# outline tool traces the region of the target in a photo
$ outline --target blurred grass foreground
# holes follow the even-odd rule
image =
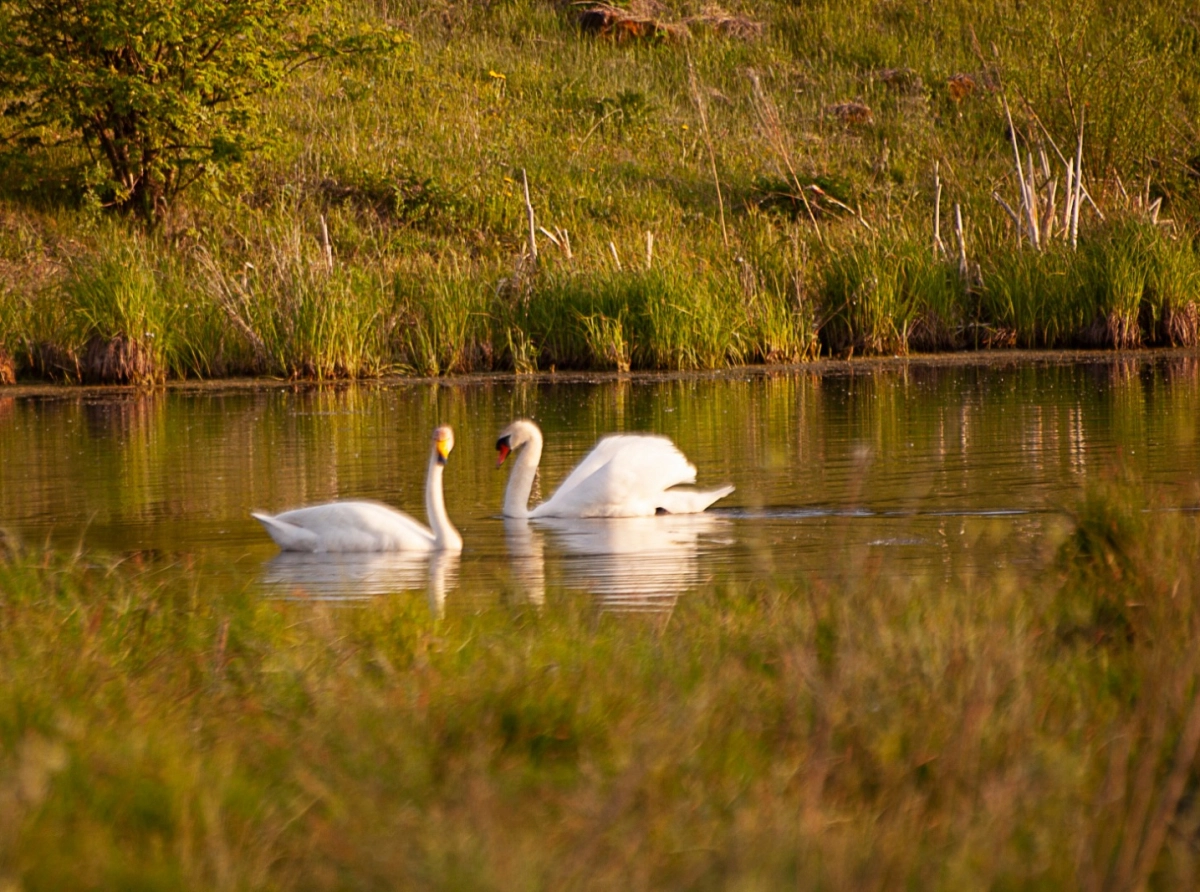
[[[1165,511],[1126,483],[1091,488],[1037,568],[976,578],[891,579],[878,571],[829,585],[710,586],[684,596],[667,621],[598,613],[586,597],[551,599],[543,608],[502,598],[490,609],[431,616],[423,600],[384,596],[356,608],[264,599],[254,592],[204,591],[193,576],[5,545],[0,569],[0,884],[9,889],[658,888],[1195,888],[1198,868],[1200,705],[1198,530],[1193,514]]]
[[[247,374],[315,378],[562,368],[680,369],[914,351],[1023,347],[1196,345],[1200,328],[1195,228],[1200,216],[1200,21],[1192,4],[1176,0],[1143,3],[877,0],[742,3],[723,9],[695,2],[313,0],[295,5],[272,0],[49,3],[3,2],[0,24],[13,37],[0,56],[0,382],[22,378],[141,383]]]

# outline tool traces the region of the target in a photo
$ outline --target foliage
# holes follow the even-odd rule
[[[299,600],[272,600],[181,569],[18,548],[0,538],[0,882],[29,889],[72,887],[86,874],[100,886],[149,888],[656,888],[721,887],[1106,888],[1186,888],[1195,884],[1197,700],[1197,524],[1179,511],[1158,511],[1128,487],[1082,498],[1058,561],[1023,572],[904,579],[857,570],[830,584],[728,586],[716,581],[680,598],[668,621],[601,613],[586,599],[562,595],[535,606],[512,597],[432,615],[423,598],[401,591],[347,608]]]
[[[57,0],[7,0],[0,4],[0,29],[8,38],[0,44],[0,96],[8,99],[3,111],[12,129],[3,136],[23,149],[79,135],[96,165],[106,169],[104,198],[117,206],[131,206],[147,218],[155,217],[174,196],[208,171],[242,160],[262,142],[255,128],[256,94],[279,86],[296,67],[337,52],[364,46],[361,34],[351,36],[307,20],[317,3],[274,0],[80,0],[64,3]]]
[[[1200,116],[1200,30],[1181,0],[1126,4],[949,0],[933,14],[919,0],[758,3],[730,13],[763,26],[737,31],[697,26],[689,43],[608,39],[580,30],[577,5],[548,0],[491,3],[331,0],[285,18],[263,93],[240,100],[242,147],[270,137],[273,149],[176,200],[146,258],[150,268],[189,276],[209,323],[189,336],[201,374],[372,375],[391,369],[435,374],[558,367],[698,368],[836,355],[973,348],[1194,345],[1200,338],[1199,265],[1194,236],[1200,215],[1200,140],[1183,122]],[[42,374],[38,343],[69,352],[71,290],[83,271],[71,258],[108,249],[95,204],[72,202],[70,170],[92,164],[81,144],[0,159],[0,276],[0,325],[19,374]],[[1084,184],[1077,251],[1056,235],[1041,252],[1026,247],[992,192],[1019,209],[1012,134],[1044,197],[1056,180],[1055,233],[1063,232],[1064,156],[1073,156],[1080,110],[1085,111]],[[286,78],[287,54],[320,38],[332,46],[354,34],[382,37],[400,21],[409,32],[408,52],[319,59],[300,77]],[[181,178],[218,168],[211,141],[178,171]],[[527,175],[539,256],[530,260],[522,170]],[[60,121],[25,133],[49,143],[76,132]],[[703,3],[654,7],[666,19],[705,14]],[[280,245],[305,261],[276,276]],[[960,263],[955,207],[961,212],[966,263]],[[318,256],[327,230],[334,267]],[[935,250],[935,166],[941,186]],[[0,2],[12,22],[25,8]]]

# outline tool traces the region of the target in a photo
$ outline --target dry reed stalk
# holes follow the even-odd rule
[[[698,112],[702,127],[702,131],[709,157],[712,174],[716,188],[719,208],[720,220],[724,246],[728,250],[729,242],[725,219],[723,197],[715,158],[715,154],[708,124],[704,101],[699,88],[692,61],[689,54],[687,61],[689,91]]]
[[[567,260],[569,261],[573,260],[573,255],[569,239],[569,234],[567,230],[558,228],[556,225],[555,230],[561,240],[562,246]]]
[[[1035,247],[1040,247],[1042,239],[1039,223],[1038,203],[1038,194],[1036,186],[1036,177],[1032,150],[1028,154],[1028,164],[1029,170],[1028,179],[1027,194],[1030,198],[1029,219]]]
[[[1026,111],[1038,126],[1044,137],[1050,144],[1061,163],[1065,166],[1073,160],[1065,157],[1046,127],[1028,101],[1024,99]],[[1100,220],[1105,220],[1105,216],[1093,199],[1086,187],[1081,184],[1082,196],[1086,200]],[[1070,198],[1072,189],[1068,189],[1068,198]],[[1069,228],[1064,224],[1064,229]]]
[[[1016,213],[1008,203],[1000,196],[998,192],[993,192],[992,197],[1005,211],[1011,219],[1016,229],[1019,243],[1021,232],[1022,224],[1020,219]]]
[[[646,266],[647,270],[651,269],[652,265],[654,238],[652,231],[646,231]]]
[[[552,242],[557,247],[562,248],[560,240],[543,226],[539,225],[538,230]]]
[[[1036,248],[1041,247],[1038,243],[1028,184],[1025,179],[1023,164],[1020,157],[1018,141],[1009,106],[1002,85],[1001,90],[1001,98],[1006,117],[1014,158],[1020,192],[1024,224],[1032,245]]]
[[[961,208],[960,204],[956,203],[955,208],[956,233],[959,249],[959,273],[965,282],[968,272],[968,264],[964,230],[962,221]]]
[[[608,244],[617,269],[618,271],[622,271],[623,268],[614,242],[610,241]]]
[[[1131,199],[1126,189],[1120,176],[1113,174],[1119,190],[1123,198],[1127,208],[1132,208],[1134,203]]]
[[[1082,160],[1084,129],[1084,115],[1081,107],[1079,130],[1075,162],[1075,191],[1070,229],[1070,242],[1073,250],[1077,248],[1079,210],[1082,187]]]
[[[933,255],[934,259],[938,259],[939,255],[944,257],[946,253],[945,247],[940,235],[940,206],[942,191],[942,184],[940,179],[939,162],[935,161],[934,170],[935,187]]]
[[[1057,179],[1050,179],[1047,185],[1047,195],[1045,212],[1042,223],[1042,230],[1044,238],[1048,241],[1053,237],[1056,218]]]
[[[754,90],[755,106],[763,132],[772,148],[783,162],[791,179],[793,187],[803,204],[816,233],[819,242],[824,244],[824,240],[811,205],[797,176],[776,107],[763,90],[757,73],[750,70],[749,75]]]
[[[534,211],[531,203],[526,170],[522,168],[522,177],[525,207],[526,208],[529,231],[529,252],[532,259],[536,263],[538,257],[538,253],[536,239],[536,224]]]
[[[327,271],[332,272],[334,267],[333,252],[325,216],[321,214],[320,218],[321,240],[323,255],[325,259]]]
[[[1074,160],[1073,158],[1066,161],[1066,183],[1063,222],[1063,228],[1064,238],[1069,237],[1070,225],[1075,194],[1074,173]]]

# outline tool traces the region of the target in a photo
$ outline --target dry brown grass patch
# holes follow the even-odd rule
[[[1142,346],[1142,333],[1136,319],[1129,319],[1117,313],[1110,313],[1105,317],[1098,318],[1079,333],[1078,340],[1083,346],[1120,349],[1129,349]]]
[[[1193,347],[1200,343],[1200,310],[1195,302],[1189,302],[1181,307],[1167,307],[1161,325],[1163,338],[1168,345],[1179,347]]]
[[[995,72],[990,69],[974,73],[958,73],[951,76],[947,81],[950,98],[957,103],[961,102],[979,91],[994,93],[998,88],[998,78]]]
[[[874,119],[872,109],[862,102],[854,101],[848,101],[828,106],[825,110],[827,115],[837,118],[842,125],[864,125],[873,123]]]
[[[0,346],[0,386],[7,385],[11,385],[16,383],[16,373],[15,364],[12,358],[4,348]]]
[[[923,80],[914,69],[906,67],[890,68],[876,70],[872,75],[875,80],[898,92],[908,94],[915,94],[921,92],[924,86]]]
[[[763,33],[763,23],[742,15],[733,14],[718,6],[707,6],[701,13],[674,21],[668,20],[670,9],[654,0],[635,0],[628,9],[605,3],[589,3],[579,13],[579,25],[584,32],[620,43],[633,41],[664,40],[679,42],[690,38],[692,27],[711,30],[725,36],[743,40],[755,39]]]
[[[744,16],[732,14],[718,6],[709,6],[701,13],[685,20],[688,24],[709,28],[727,36],[745,40],[755,39],[762,35],[764,28],[764,24]]]
[[[605,3],[592,4],[580,11],[579,18],[580,28],[586,33],[599,37],[610,39],[617,43],[636,41],[659,40],[683,41],[690,37],[690,32],[686,24],[681,22],[666,22],[660,16],[667,10],[660,4],[653,2],[636,2],[628,10]]]
[[[121,336],[110,339],[94,336],[86,344],[80,369],[83,380],[93,383],[141,384],[152,384],[165,380],[165,373],[150,350],[136,340]]]

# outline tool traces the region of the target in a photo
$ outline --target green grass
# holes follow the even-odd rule
[[[134,339],[152,378],[252,374],[317,378],[559,367],[691,368],[810,357],[1000,346],[1115,346],[1195,344],[1200,327],[1194,235],[1200,216],[1197,137],[1182,122],[1200,117],[1200,31],[1189,5],[1172,0],[1114,8],[1098,2],[890,2],[760,3],[732,9],[764,24],[761,36],[747,39],[693,24],[691,40],[617,43],[580,32],[574,5],[548,0],[486,4],[360,3],[351,14],[393,20],[412,36],[407,46],[385,57],[340,59],[303,71],[280,92],[262,98],[263,127],[272,148],[227,176],[203,180],[150,235],[89,201],[79,147],[5,158],[0,183],[0,342],[22,374],[85,377],[89,339],[101,347],[147,321],[171,319],[172,346],[142,334]],[[1077,251],[1056,239],[1041,253],[1023,244],[991,193],[1020,206],[999,83],[1003,83],[1024,155],[1046,153],[1061,205],[1066,182],[1056,151],[1073,152],[1079,109],[1086,109],[1084,179],[1104,218],[1085,205]],[[539,234],[540,264],[520,260],[528,239],[520,171],[526,171],[539,226],[569,233],[571,255]],[[719,197],[687,72],[690,58],[704,105],[721,192]],[[949,256],[933,257],[934,163],[942,180],[941,234]],[[853,100],[871,108],[870,121],[844,124],[833,108]],[[962,207],[969,268],[960,276],[953,206]],[[748,72],[779,115],[777,132],[764,123]],[[664,4],[662,16],[677,21],[701,11],[702,3]],[[327,222],[335,262],[330,275],[320,244],[322,218]],[[975,91],[955,99],[949,78],[972,77]],[[794,190],[798,183],[810,200],[813,220]]]
[[[1074,508],[1073,530],[1043,568],[972,578],[898,580],[857,572],[847,584],[713,586],[682,596],[669,622],[596,614],[588,601],[559,596],[540,608],[504,600],[481,612],[432,618],[422,598],[383,597],[353,609],[263,599],[253,592],[207,590],[192,576],[6,546],[0,569],[0,880],[24,888],[563,888],[776,888],[783,886],[962,888],[1189,887],[1195,878],[1197,699],[1197,527],[1194,516],[1167,512],[1128,483],[1092,489]]]

